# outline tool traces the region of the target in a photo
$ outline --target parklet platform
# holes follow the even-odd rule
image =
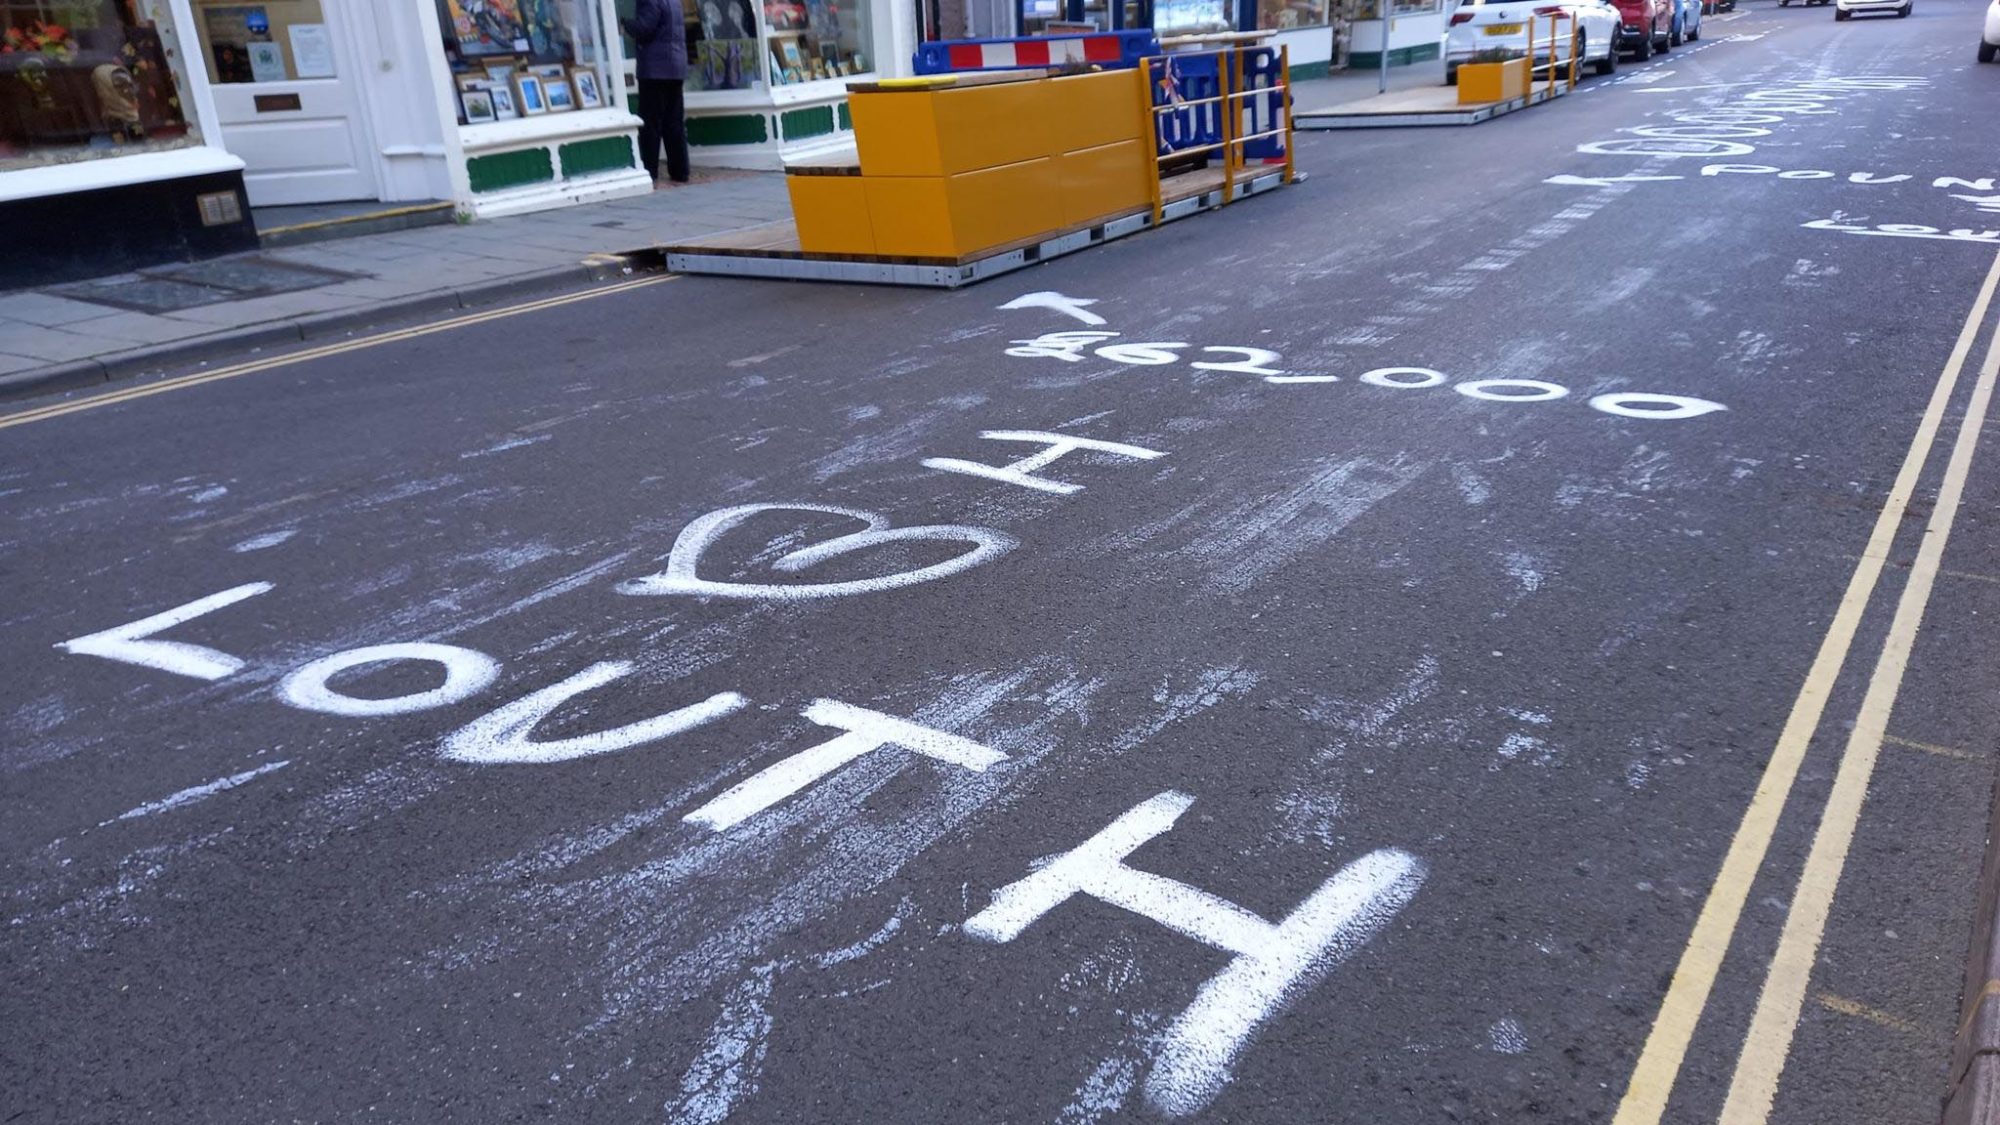
[[[662,248],[669,269],[683,273],[954,288],[1165,224],[1294,182],[1290,96],[1284,51],[1233,43],[1219,50],[1141,56],[1130,67],[1071,74],[1019,67],[850,86],[856,145],[853,154],[787,168],[792,220]]]
[[[1559,10],[1544,9],[1545,14],[1527,20],[1527,54],[1503,60],[1461,64],[1456,86],[1423,87],[1370,96],[1296,112],[1298,128],[1310,130],[1471,125],[1550,101],[1575,89],[1581,64],[1581,46],[1574,18]],[[1567,39],[1569,46],[1567,60],[1558,60],[1551,45]],[[1544,19],[1546,32],[1537,36]]]

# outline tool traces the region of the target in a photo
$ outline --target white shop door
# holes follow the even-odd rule
[[[374,199],[379,197],[375,155],[360,92],[363,75],[352,50],[353,38],[369,20],[365,0],[265,0],[261,3],[198,0],[195,11],[213,88],[224,148],[245,161],[245,185],[253,207]]]

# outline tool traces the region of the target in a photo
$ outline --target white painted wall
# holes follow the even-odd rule
[[[1330,25],[1279,32],[1272,41],[1273,45],[1283,45],[1288,49],[1290,66],[1295,67],[1303,65],[1330,62],[1333,55],[1333,33]]]
[[[373,0],[375,50],[364,59],[364,96],[380,161],[379,178],[384,200],[401,201],[454,198],[451,151],[446,133],[455,131],[456,112],[443,56],[435,4]],[[436,71],[446,71],[441,100]]]
[[[1440,11],[1395,17],[1390,21],[1393,25],[1389,39],[1389,50],[1395,50],[1439,42],[1444,32],[1444,15]],[[1372,53],[1381,50],[1383,20],[1357,21],[1354,25],[1353,51]]]

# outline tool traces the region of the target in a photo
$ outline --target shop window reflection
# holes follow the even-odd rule
[[[0,0],[0,170],[178,147],[198,141],[197,132],[188,125],[183,102],[184,81],[177,70],[178,52],[164,0]]]

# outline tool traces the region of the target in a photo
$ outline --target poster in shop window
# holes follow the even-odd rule
[[[751,89],[756,85],[763,54],[759,46],[755,13],[749,0],[700,0],[698,7],[700,39],[691,46],[692,65],[688,89],[701,90]]]
[[[1159,36],[1190,34],[1227,30],[1230,25],[1225,0],[1155,0],[1155,30]]]
[[[325,24],[300,24],[291,24],[288,30],[296,74],[299,79],[336,77],[331,44]]]

